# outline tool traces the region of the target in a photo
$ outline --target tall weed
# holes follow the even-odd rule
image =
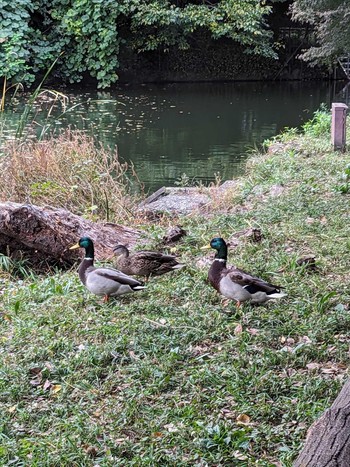
[[[57,136],[40,141],[23,141],[15,140],[8,143],[4,149],[4,155],[0,161],[0,201],[30,202],[34,204],[48,204],[65,208],[77,214],[96,219],[113,220],[124,219],[130,215],[130,207],[134,204],[134,199],[130,194],[130,183],[127,173],[128,165],[119,161],[117,153],[111,153],[102,147],[97,147],[93,138],[80,131],[74,131],[67,129]]]
[[[331,126],[331,115],[329,111],[325,105],[321,105],[319,110],[315,111],[313,118],[305,123],[303,127],[304,134],[315,137],[321,136],[330,132]]]

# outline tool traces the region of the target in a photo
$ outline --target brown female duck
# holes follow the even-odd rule
[[[118,244],[113,250],[116,258],[116,267],[126,274],[144,276],[148,278],[153,275],[158,276],[184,267],[184,264],[178,262],[174,256],[165,254],[158,252],[145,250],[141,251],[137,251],[131,254],[126,246]]]

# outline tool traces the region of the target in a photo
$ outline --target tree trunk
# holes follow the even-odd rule
[[[132,246],[140,236],[139,232],[134,229],[111,223],[97,223],[84,219],[65,210],[51,207],[40,207],[29,204],[8,203],[0,203],[0,252],[15,259],[27,259],[31,266],[43,270],[53,266],[70,267],[83,253],[76,250],[69,250],[70,246],[75,243],[83,236],[89,236],[94,242],[97,259],[105,259],[111,257],[113,253],[112,249],[117,243],[121,243]]]
[[[292,467],[350,467],[350,380],[348,380],[330,408],[326,410],[322,416],[311,426],[308,432],[305,445],[299,456]]]

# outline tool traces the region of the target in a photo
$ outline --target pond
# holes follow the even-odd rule
[[[207,184],[219,178],[223,180],[232,179],[243,172],[245,159],[251,150],[258,147],[264,140],[272,137],[286,127],[298,127],[312,116],[323,102],[329,107],[334,93],[334,87],[326,82],[275,82],[271,83],[253,82],[226,83],[185,83],[120,86],[114,90],[106,92],[78,89],[63,91],[69,100],[64,110],[58,105],[51,109],[52,104],[40,102],[36,109],[35,121],[39,133],[43,125],[50,122],[53,130],[68,126],[86,131],[94,135],[97,141],[117,151],[120,159],[133,162],[136,171],[147,192],[161,187],[182,183],[200,182]],[[14,133],[20,115],[23,110],[23,101],[19,100],[5,113],[6,123],[2,132],[4,138]],[[46,115],[50,107],[50,116]]]

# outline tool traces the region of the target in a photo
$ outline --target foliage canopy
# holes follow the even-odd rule
[[[350,5],[348,0],[296,0],[292,5],[292,16],[294,20],[310,24],[315,29],[317,40],[317,45],[310,48],[301,55],[301,58],[314,64],[331,64],[338,57],[350,53]]]
[[[89,75],[97,80],[99,87],[109,86],[118,79],[117,73],[121,47],[129,47],[139,52],[159,49],[165,52],[174,46],[183,49],[190,48],[190,35],[199,30],[207,31],[215,40],[223,37],[230,38],[245,47],[246,52],[270,57],[275,55],[271,43],[272,33],[267,26],[266,19],[272,8],[255,0],[182,1],[152,0],[16,0],[10,1],[0,0],[0,63],[1,75],[9,80],[30,84],[47,70],[52,62],[61,54],[55,73],[62,81],[79,82],[85,75]]]

